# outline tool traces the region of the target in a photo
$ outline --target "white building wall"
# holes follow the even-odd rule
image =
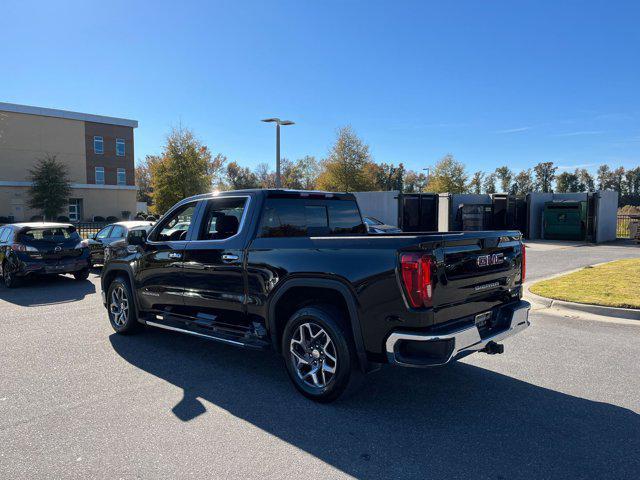
[[[400,191],[379,191],[353,192],[357,200],[362,216],[369,216],[377,219],[388,225],[398,226],[398,198]]]

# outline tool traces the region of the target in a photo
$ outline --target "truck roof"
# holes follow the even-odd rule
[[[281,196],[305,198],[312,196],[318,196],[326,198],[332,198],[348,200],[355,200],[355,196],[351,193],[322,191],[316,190],[303,190],[270,188],[268,189],[247,189],[223,191],[217,191],[193,196],[183,200],[181,203],[187,200],[203,199],[227,196],[241,194],[248,194],[254,196],[260,195],[268,197],[274,197]]]

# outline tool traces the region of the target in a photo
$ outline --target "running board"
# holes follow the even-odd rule
[[[254,349],[264,350],[268,348],[267,342],[255,341],[245,341],[238,339],[234,339],[226,338],[222,336],[208,333],[204,333],[188,329],[173,326],[149,320],[145,320],[145,324],[150,326],[186,334],[219,342],[240,347],[244,347]]]

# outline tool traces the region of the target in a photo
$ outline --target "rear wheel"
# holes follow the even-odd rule
[[[20,281],[16,274],[15,269],[9,261],[5,260],[2,264],[1,268],[2,268],[1,272],[4,285],[8,288],[14,288],[18,286]]]
[[[81,270],[73,273],[75,280],[80,281],[86,280],[89,276],[90,270],[89,268],[85,268]]]
[[[345,330],[340,312],[328,306],[319,305],[301,308],[287,321],[282,340],[282,351],[287,371],[296,388],[305,396],[319,402],[330,402],[336,400],[359,375],[355,351],[351,337]]]
[[[109,319],[112,327],[118,334],[129,334],[134,333],[139,330],[141,326],[137,319],[137,314],[132,293],[127,280],[122,277],[118,277],[109,285],[107,296],[107,304]]]

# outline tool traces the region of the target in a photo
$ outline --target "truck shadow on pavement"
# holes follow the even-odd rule
[[[91,280],[93,273],[88,280],[80,281],[76,281],[72,276],[42,276],[25,279],[19,287],[10,289],[0,284],[0,301],[4,301],[16,305],[27,307],[49,305],[72,302],[83,300],[86,296],[95,294],[96,288],[94,284]]]
[[[640,415],[624,408],[580,398],[537,386],[488,370],[462,363],[443,368],[423,370],[386,367],[369,377],[361,389],[350,397],[328,405],[316,404],[299,395],[290,383],[278,356],[268,353],[248,351],[176,334],[148,330],[141,335],[126,337],[112,334],[110,340],[115,351],[129,363],[184,390],[184,398],[172,410],[177,417],[186,422],[207,412],[203,399],[356,478],[485,478],[502,479],[531,478],[635,478],[640,468]],[[154,408],[153,398],[146,408]]]

